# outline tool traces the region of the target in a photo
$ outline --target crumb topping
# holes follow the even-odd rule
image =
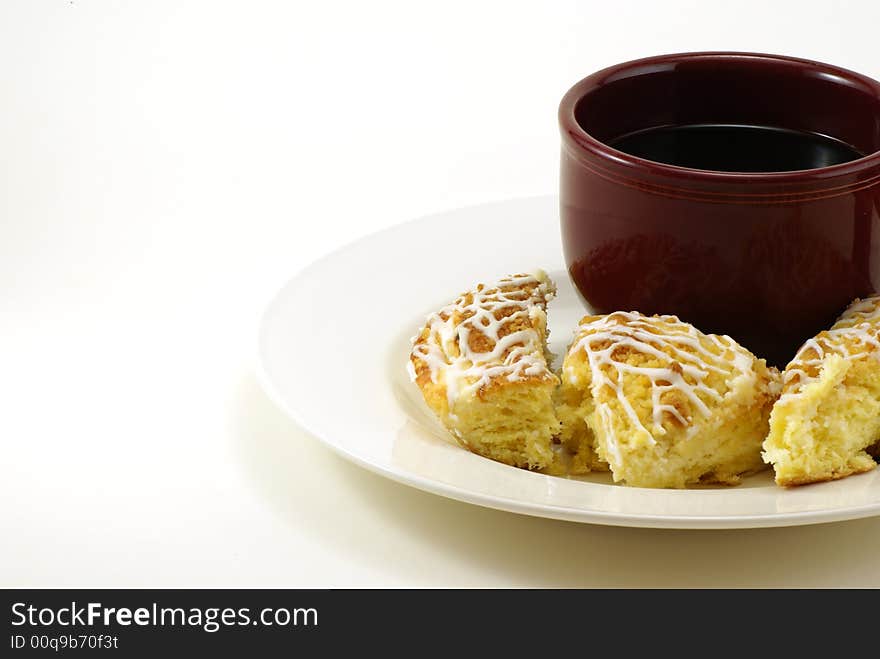
[[[548,368],[544,351],[544,339],[534,325],[538,319],[542,327],[546,326],[545,311],[547,302],[555,296],[555,288],[545,273],[539,271],[534,274],[519,274],[505,277],[493,283],[478,285],[475,290],[462,294],[451,304],[428,316],[424,328],[414,339],[408,366],[411,378],[421,384],[430,381],[437,384],[442,372],[451,414],[457,396],[475,390],[478,394],[500,378],[513,382],[533,378],[555,378]]]

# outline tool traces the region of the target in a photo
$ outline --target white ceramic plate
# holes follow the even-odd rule
[[[562,261],[556,197],[542,197],[466,208],[417,220],[360,240],[316,262],[291,280],[277,295],[264,314],[259,337],[260,379],[277,404],[313,435],[351,461],[394,480],[458,500],[514,512],[582,522],[631,526],[681,528],[739,528],[796,525],[843,520],[880,514],[880,470],[839,481],[785,490],[774,485],[769,471],[750,478],[738,487],[684,490],[644,489],[614,485],[606,474],[570,479],[527,472],[474,455],[456,445],[435,419],[405,372],[410,340],[427,315],[479,281],[538,267],[547,270],[557,283],[560,295],[550,306],[551,350],[560,355],[584,309],[567,277]]]

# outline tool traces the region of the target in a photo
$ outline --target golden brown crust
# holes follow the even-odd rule
[[[777,484],[788,487],[831,481],[870,471],[877,466],[870,453],[880,436],[880,301],[878,296],[853,302],[833,326],[805,342],[783,373],[784,384],[782,396],[773,408],[769,433],[763,445],[765,461],[773,465]]]
[[[869,472],[875,468],[871,466],[867,466],[863,468],[856,468],[843,472],[834,472],[817,476],[806,476],[781,478],[777,477],[775,482],[779,485],[787,488],[833,481],[842,479],[850,476]]]
[[[459,296],[454,302],[428,317],[426,324],[414,339],[410,359],[410,373],[428,405],[462,446],[473,452],[514,466],[532,469],[546,468],[553,460],[552,439],[558,432],[558,424],[552,404],[552,392],[559,380],[548,368],[546,305],[555,293],[555,287],[543,271],[532,275],[512,275],[490,285],[481,284]]]
[[[760,448],[767,431],[769,411],[779,391],[779,374],[727,336],[708,335],[672,316],[645,316],[636,312],[617,312],[604,316],[588,316],[583,318],[563,364],[558,413],[563,423],[563,442],[576,447],[579,453],[588,457],[591,446],[596,458],[609,464],[616,480],[643,487],[684,487],[690,484],[737,484],[742,474],[762,468]]]
[[[829,330],[824,330],[813,338],[805,342],[795,357],[787,366],[784,373],[783,394],[795,394],[806,384],[819,378],[827,356],[833,354],[838,354],[848,358],[869,358],[880,352],[880,296],[862,300],[856,299]]]
[[[511,381],[511,374],[516,373],[515,381],[537,383],[557,380],[544,362],[544,369],[515,369],[516,365],[522,361],[536,356],[535,346],[527,346],[529,339],[540,344],[539,354],[543,354],[546,337],[545,305],[555,293],[555,288],[543,272],[536,276],[524,274],[511,275],[492,285],[479,284],[474,291],[465,292],[453,303],[431,316],[414,341],[410,357],[415,375],[414,379],[435,412],[442,415],[448,414],[448,387],[444,378],[438,377],[438,372],[460,360],[471,372],[466,377],[468,385],[480,380],[486,369],[499,368],[482,380],[476,393],[481,398],[491,394],[495,388],[507,386]],[[508,342],[500,352],[493,353],[502,339],[519,332],[525,340]],[[450,341],[438,335],[438,325],[455,336]],[[530,309],[541,310],[539,322]]]

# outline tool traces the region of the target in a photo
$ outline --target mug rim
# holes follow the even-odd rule
[[[696,51],[691,52],[664,54],[631,60],[610,66],[595,72],[577,82],[566,92],[559,105],[558,118],[563,137],[568,146],[585,151],[601,160],[635,171],[646,171],[674,179],[723,183],[800,183],[858,174],[875,167],[880,167],[880,149],[848,162],[818,168],[773,172],[734,172],[700,169],[668,164],[632,155],[619,150],[595,138],[581,126],[576,117],[577,106],[588,94],[604,84],[628,77],[627,73],[654,65],[715,59],[733,62],[763,60],[788,64],[800,64],[827,75],[836,84],[858,85],[873,94],[880,105],[880,82],[863,74],[841,67],[814,60],[784,55],[738,51]]]

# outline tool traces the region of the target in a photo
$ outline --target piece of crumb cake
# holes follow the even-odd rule
[[[553,405],[553,392],[559,381],[548,366],[546,305],[555,294],[555,286],[543,271],[514,275],[490,284],[482,284],[458,297],[453,303],[430,315],[425,325],[414,339],[408,365],[411,377],[419,387],[427,404],[464,447],[478,454],[510,465],[531,469],[542,469],[554,461],[553,438],[560,431]]]
[[[807,341],[783,372],[783,392],[771,414],[769,435],[764,444],[764,460],[774,466],[777,484],[789,486],[837,479],[872,469],[877,465],[871,455],[877,455],[880,438],[880,295],[861,300],[856,300],[830,329]]]
[[[563,364],[557,411],[562,422],[561,442],[574,454],[581,471],[610,468],[615,481],[623,481],[630,486],[679,488],[698,483],[736,484],[742,474],[762,468],[761,444],[767,433],[769,413],[779,390],[779,374],[728,336],[707,335],[674,316],[645,316],[636,312],[618,312],[603,316],[587,316],[581,320]]]

